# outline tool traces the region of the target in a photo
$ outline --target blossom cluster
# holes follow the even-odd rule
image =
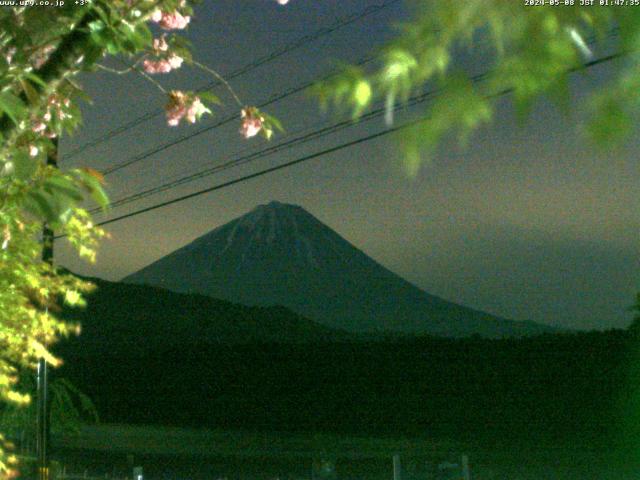
[[[242,136],[247,139],[256,136],[260,132],[263,127],[264,121],[264,117],[260,115],[255,107],[246,107],[241,110],[241,117],[242,121],[240,130],[239,131]]]
[[[165,58],[156,60],[145,59],[143,63],[143,68],[146,72],[151,74],[164,73],[168,73],[176,69],[180,68],[183,62],[183,58],[177,55],[173,54]]]
[[[153,54],[157,57],[155,60],[149,59],[145,59],[143,62],[143,68],[146,72],[151,74],[164,73],[168,73],[181,67],[184,60],[182,57],[171,51],[168,43],[164,35],[161,37],[153,40]]]
[[[48,44],[38,50],[33,54],[31,58],[31,62],[34,68],[37,69],[41,68],[46,62],[49,58],[50,54],[55,50],[55,46],[51,44]],[[9,63],[13,56],[13,53],[8,57]]]
[[[150,18],[154,23],[158,23],[160,27],[166,30],[183,30],[190,23],[191,17],[187,15],[184,15],[177,10],[170,12],[164,12],[159,9],[155,9],[151,14]]]
[[[177,126],[184,120],[189,123],[194,123],[204,114],[210,112],[196,95],[173,89],[169,94],[169,100],[165,107],[167,122],[169,126]],[[152,52],[154,58],[146,58],[142,65],[145,72],[151,74],[168,73],[180,67],[184,61],[182,57],[172,50],[164,34],[160,38],[153,39]],[[243,107],[241,111],[241,126],[239,132],[246,139],[256,136],[261,131],[268,139],[273,132],[271,128],[265,124],[265,117],[254,107]],[[184,29],[190,22],[190,16],[185,15],[178,10],[168,12],[156,9],[149,17],[152,22],[158,23],[163,30],[175,30]],[[290,0],[276,0],[279,5],[286,5]],[[186,6],[185,0],[179,6],[179,8]]]
[[[204,113],[210,113],[209,109],[202,103],[199,97],[191,95],[181,91],[173,91],[169,92],[169,101],[165,108],[168,126],[177,126],[183,118],[190,123],[195,123]]]
[[[168,73],[181,67],[184,59],[174,52],[170,52],[168,44],[164,35],[153,40],[153,51],[157,58],[155,60],[149,59],[145,59],[143,63],[143,69],[149,74]],[[150,20],[155,23],[165,30],[180,30],[185,29],[190,22],[191,18],[189,15],[184,15],[179,11],[166,12],[156,8],[150,15]],[[183,0],[181,6],[186,5]]]
[[[143,63],[143,68],[146,72],[151,74],[162,73],[168,73],[181,67],[184,59],[175,53],[169,51],[169,46],[164,36],[153,40],[153,49],[154,53],[158,58],[155,60],[145,59]]]
[[[45,113],[40,117],[33,117],[31,129],[34,133],[45,136],[48,138],[54,138],[58,135],[49,128],[49,123],[53,120],[62,121],[69,117],[69,115],[65,110],[69,108],[71,103],[69,98],[62,98],[56,94],[52,94],[47,100]],[[32,146],[30,148],[30,154],[33,156],[37,155],[38,151],[36,147]]]

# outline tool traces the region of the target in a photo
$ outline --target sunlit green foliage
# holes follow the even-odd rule
[[[92,401],[74,385],[66,379],[58,378],[49,382],[50,414],[51,433],[76,433],[83,424],[98,422],[98,412]],[[32,402],[27,408],[10,404],[4,405],[0,411],[0,429],[8,435],[14,438],[26,437],[32,439],[36,439],[36,403]],[[36,382],[32,371],[27,371],[20,374],[20,390],[36,393]]]
[[[33,367],[41,356],[54,366],[59,361],[49,353],[49,347],[60,338],[78,331],[80,326],[61,321],[57,315],[61,303],[76,306],[84,305],[83,294],[90,290],[90,285],[42,260],[43,224],[65,237],[83,259],[94,262],[98,240],[106,234],[94,224],[84,205],[90,200],[106,210],[108,203],[100,173],[88,168],[65,170],[53,166],[57,150],[56,139],[75,130],[81,121],[78,100],[89,100],[75,80],[78,74],[99,69],[119,74],[130,73],[142,75],[169,100],[165,108],[168,126],[177,126],[182,122],[193,123],[212,111],[206,106],[220,103],[213,93],[165,89],[152,75],[169,73],[185,64],[205,70],[227,87],[241,110],[241,132],[248,138],[260,133],[268,139],[282,127],[276,118],[243,103],[228,82],[214,70],[194,60],[189,51],[189,43],[174,32],[187,28],[193,12],[188,0],[93,0],[89,2],[68,2],[54,8],[35,5],[0,9],[0,342],[0,398],[15,404],[29,403],[29,395],[18,386],[18,373]],[[101,63],[106,56],[117,56],[128,67],[120,71]],[[11,472],[0,448],[0,475]]]
[[[527,114],[535,100],[544,95],[565,106],[569,99],[568,75],[604,55],[612,54],[611,49],[626,56],[607,86],[592,96],[586,129],[596,141],[603,142],[622,138],[631,125],[631,119],[640,104],[640,66],[637,52],[640,46],[640,9],[634,7],[580,6],[580,0],[560,1],[558,6],[532,6],[524,1],[480,0],[416,0],[411,5],[414,15],[401,26],[397,39],[384,48],[376,69],[368,71],[351,67],[318,88],[322,103],[348,106],[356,119],[378,100],[386,103],[387,123],[393,122],[393,107],[426,90],[434,92],[435,99],[427,104],[423,122],[412,125],[402,138],[407,169],[415,175],[422,159],[431,153],[445,134],[453,132],[463,141],[480,126],[492,120],[497,97],[509,93],[519,114]],[[614,47],[601,48],[605,40]]]
[[[91,217],[83,207],[86,201],[92,201],[106,209],[108,202],[100,174],[90,169],[61,170],[47,164],[47,158],[55,155],[55,137],[73,132],[80,122],[80,112],[77,102],[86,98],[73,78],[79,73],[94,70],[105,55],[131,56],[151,50],[152,35],[147,23],[154,11],[191,13],[190,7],[179,0],[96,0],[80,7],[71,2],[57,8],[21,7],[0,9],[0,343],[0,397],[14,406],[29,403],[29,389],[20,381],[42,356],[53,366],[60,362],[48,350],[59,338],[78,332],[79,326],[62,320],[57,316],[61,304],[83,306],[83,294],[91,289],[91,285],[42,260],[42,235],[43,223],[66,237],[81,257],[94,262],[97,242],[105,233],[92,223]],[[71,385],[53,383],[54,415],[67,416],[79,411],[91,412],[92,408],[85,397],[74,391]],[[16,409],[8,405],[4,410],[3,420],[22,418],[33,413],[28,409]],[[11,463],[2,446],[0,450],[0,476],[12,474]],[[73,423],[75,417],[65,421]]]

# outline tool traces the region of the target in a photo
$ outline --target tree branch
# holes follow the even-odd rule
[[[55,51],[51,53],[44,65],[34,72],[45,84],[54,85],[60,82],[69,73],[87,66],[101,56],[104,49],[95,44],[91,37],[88,24],[99,18],[95,10],[90,10],[80,20],[72,31],[63,37]],[[5,136],[13,131],[17,125],[5,114],[0,120],[0,133]],[[42,93],[43,89],[42,85],[31,80],[25,78],[38,93]],[[22,91],[20,97],[26,102],[26,95]]]

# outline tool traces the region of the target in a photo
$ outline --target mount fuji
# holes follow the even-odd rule
[[[181,293],[195,293],[252,306],[284,306],[303,316],[327,326],[354,332],[390,332],[458,337],[476,334],[488,337],[523,336],[555,331],[552,327],[531,322],[511,321],[447,301],[424,291],[382,266],[301,207],[277,202],[257,207],[248,213],[212,231],[123,279],[125,283],[152,285]]]

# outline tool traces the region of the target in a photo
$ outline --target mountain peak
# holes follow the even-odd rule
[[[276,242],[281,243],[283,247],[296,249],[300,243],[305,243],[305,232],[309,233],[309,229],[322,228],[323,224],[303,208],[297,205],[284,203],[277,201],[272,201],[266,204],[259,205],[246,214],[227,224],[211,232],[207,236],[222,230],[226,230],[227,246],[241,239],[252,244],[266,244],[271,245]]]
[[[256,216],[270,215],[274,218],[281,217],[289,217],[295,215],[300,215],[313,216],[302,207],[298,205],[281,202],[274,200],[265,204],[260,204],[246,214],[238,218],[238,220],[242,220],[244,218],[251,218]]]
[[[256,209],[266,208],[267,209],[280,209],[278,210],[287,209],[292,209],[305,210],[300,206],[296,205],[282,202],[275,200],[273,200],[268,203],[257,205]]]
[[[184,293],[198,293],[247,305],[273,306],[281,305],[325,325],[358,332],[375,331],[393,331],[451,336],[463,336],[475,333],[488,336],[517,335],[545,331],[542,326],[509,321],[446,301],[421,290],[376,262],[300,206],[273,201],[258,206],[246,214],[221,226],[126,278],[127,282],[153,285]]]

